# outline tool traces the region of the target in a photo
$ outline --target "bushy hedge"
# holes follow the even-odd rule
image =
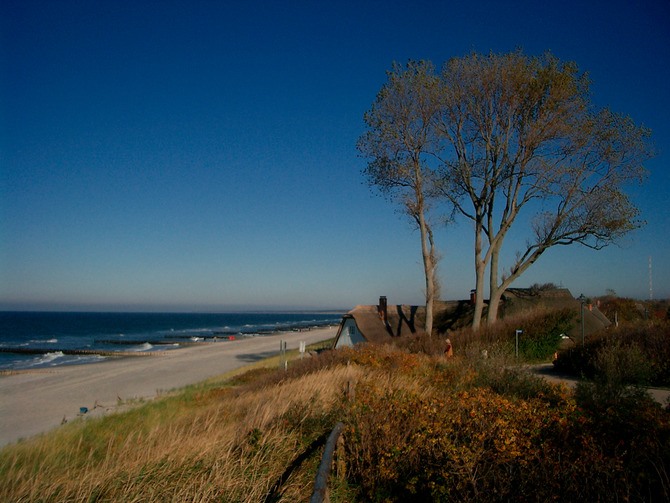
[[[637,322],[642,320],[665,321],[670,321],[670,304],[668,300],[651,300],[641,301],[629,298],[609,297],[601,298],[599,308],[613,323],[616,320],[620,322]]]
[[[630,402],[630,411],[618,416],[618,421],[606,423],[598,409],[584,408],[573,398],[567,388],[551,386],[517,372],[499,371],[494,386],[488,386],[471,367],[465,372],[454,367],[464,367],[463,362],[450,362],[434,366],[431,373],[420,372],[402,357],[390,358],[387,353],[382,360],[376,360],[375,368],[388,371],[393,379],[372,378],[358,383],[355,400],[349,407],[346,432],[350,486],[359,489],[358,501],[473,501],[570,501],[574,502],[621,501],[668,501],[670,456],[670,419],[667,411],[644,399]],[[365,348],[365,359],[375,360],[374,351]],[[393,361],[394,367],[384,366]]]
[[[632,324],[623,324],[618,327],[610,327],[593,338],[584,346],[579,345],[572,349],[561,353],[554,364],[557,369],[567,373],[592,379],[598,374],[597,363],[599,358],[603,358],[605,353],[611,354],[612,359],[617,355],[618,361],[611,367],[621,373],[625,384],[634,385],[653,385],[666,386],[670,385],[670,323],[663,321],[649,321]]]
[[[560,346],[561,340],[561,335],[570,331],[575,314],[573,310],[565,308],[558,310],[540,310],[527,312],[504,318],[491,325],[485,325],[475,332],[470,328],[465,328],[449,334],[456,353],[489,351],[494,347],[505,347],[509,353],[515,352],[516,330],[522,330],[519,340],[519,358],[526,361],[545,361],[551,359]]]
[[[530,316],[519,321],[519,329],[523,330],[519,338],[519,354],[522,359],[534,361],[550,359],[557,350],[561,342],[561,336],[571,330],[574,313],[571,309],[565,308],[565,309],[550,311],[534,316]]]

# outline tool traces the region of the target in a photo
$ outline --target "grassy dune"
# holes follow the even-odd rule
[[[0,454],[0,501],[263,501],[295,457],[330,426],[319,421],[322,416],[332,410],[346,384],[358,371],[346,366],[321,371],[279,385],[246,389],[239,377],[226,377],[182,390],[175,395],[158,399],[129,411],[98,419],[70,423],[51,433],[3,449]],[[281,487],[283,497],[275,501],[295,501],[309,492],[313,479],[313,465],[319,459],[316,452],[313,460],[295,471],[290,481]],[[260,368],[249,372],[254,378],[277,371]],[[299,426],[306,423],[313,427],[307,431]]]
[[[457,357],[448,360],[431,349],[431,341],[415,341],[407,348],[363,346],[354,350],[326,351],[315,357],[292,361],[287,372],[277,370],[276,360],[267,368],[258,366],[238,375],[223,376],[109,417],[66,425],[52,434],[21,442],[0,451],[0,501],[148,501],[293,502],[308,501],[325,437],[338,420],[345,423],[344,471],[331,478],[331,501],[585,501],[664,501],[670,496],[670,413],[625,381],[612,393],[595,382],[574,394],[564,386],[554,386],[526,372],[512,356],[508,330],[504,327],[497,336],[490,329],[484,337],[452,335]],[[549,339],[556,339],[550,326],[560,326],[562,317],[554,314],[527,324],[544,328]],[[546,341],[539,337],[536,348],[526,352],[535,361],[539,349],[548,350]],[[618,346],[606,355],[608,363],[620,353]]]

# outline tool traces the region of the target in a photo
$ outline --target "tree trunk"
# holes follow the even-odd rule
[[[505,278],[500,285],[491,285],[489,305],[489,311],[487,323],[494,323],[497,319],[497,312],[502,295],[506,289],[542,255],[546,249],[540,248],[531,253],[525,260],[520,261],[512,271],[509,277]],[[491,264],[493,267],[494,261],[497,263],[500,247],[498,246],[492,255]],[[497,282],[497,274],[496,279]]]
[[[487,324],[492,324],[497,320],[497,316],[500,302],[502,294],[505,289],[497,289],[491,292],[489,302],[489,307],[487,319]]]
[[[475,242],[475,270],[476,274],[475,297],[475,306],[472,327],[475,330],[479,328],[481,324],[481,320],[483,312],[484,300],[484,282],[486,263],[481,259],[482,245],[482,235],[481,224],[477,223],[476,225]]]
[[[498,277],[499,256],[502,240],[494,242],[496,243],[491,246],[489,280],[490,278],[489,293],[489,303],[487,317],[487,324],[492,324],[497,320],[499,303],[503,290],[499,292]]]
[[[434,266],[432,263],[432,259],[430,259],[430,263],[426,271],[427,276],[426,281],[427,294],[426,297],[426,313],[425,332],[432,337],[433,321],[434,293]]]
[[[429,248],[428,237],[429,230],[424,217],[423,211],[421,208],[418,215],[421,238],[422,252],[426,284],[426,309],[425,332],[432,337],[433,315],[434,293],[435,292],[434,283],[434,273],[435,269],[434,258],[434,246],[431,239],[430,247]]]

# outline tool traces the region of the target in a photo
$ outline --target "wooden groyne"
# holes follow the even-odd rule
[[[93,342],[99,344],[122,345],[142,345],[146,344],[157,345],[168,345],[181,344],[173,341],[153,340],[136,340],[128,339],[130,340],[114,339],[97,339]]]
[[[221,332],[215,332],[214,335],[200,335],[196,336],[192,335],[165,335],[164,338],[167,339],[178,340],[182,341],[196,339],[211,340],[215,341],[220,340],[233,340],[244,335],[238,332],[234,333],[227,333],[227,335]],[[168,344],[172,344],[174,342],[164,342]],[[179,342],[179,344],[184,344],[184,342]],[[199,342],[197,341],[191,341],[194,342]]]
[[[39,348],[18,348],[0,347],[0,353],[25,354],[31,354],[40,355],[54,353],[61,353],[65,355],[94,355],[115,357],[136,356],[145,356],[164,355],[165,351],[147,352],[121,351],[91,350],[79,349],[65,349],[51,348],[47,349]]]

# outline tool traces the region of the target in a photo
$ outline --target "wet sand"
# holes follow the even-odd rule
[[[308,345],[332,338],[336,335],[337,327],[326,327],[303,332],[295,332],[204,344],[166,351],[155,356],[138,358],[132,357],[92,364],[65,366],[30,372],[0,376],[0,446],[57,428],[64,420],[68,421],[78,417],[83,406],[88,410],[83,417],[96,416],[118,410],[119,405],[141,399],[151,399],[168,391],[196,383],[279,353],[280,341],[286,341],[288,350],[298,349],[302,340]]]

